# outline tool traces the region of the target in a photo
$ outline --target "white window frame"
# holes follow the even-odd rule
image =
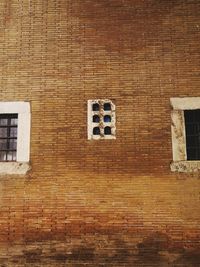
[[[29,162],[30,158],[30,136],[31,122],[30,103],[28,102],[24,102],[18,101],[20,102],[0,102],[0,114],[18,114],[18,120],[17,141],[17,147],[16,162],[0,162],[0,174],[25,174],[30,168]]]
[[[114,104],[111,100],[107,99],[97,99],[93,100],[88,100],[88,140],[92,140],[109,139],[116,139],[116,109]],[[103,107],[104,103],[109,103],[111,106],[111,110],[107,111],[101,109],[99,112],[93,111],[92,108],[93,104],[98,104]],[[104,123],[102,119],[104,115],[110,115],[111,117],[111,122],[107,123],[105,121]],[[111,128],[111,135],[105,135],[104,132],[104,127],[106,127],[107,126]],[[94,123],[93,120],[93,116],[95,115],[100,115],[100,123]],[[95,127],[99,127],[100,129],[100,135],[94,135],[93,132],[93,128]]]
[[[195,160],[197,161],[191,160],[187,160],[186,137],[185,127],[184,110],[191,110],[200,109],[200,97],[181,97],[183,98],[173,97],[175,98],[170,98],[171,107],[172,107],[171,115],[172,123],[171,125],[172,141],[173,161],[170,166],[172,171],[185,172],[196,172],[200,170],[200,160]]]

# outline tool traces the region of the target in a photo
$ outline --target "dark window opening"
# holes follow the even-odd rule
[[[92,106],[92,110],[95,111],[99,111],[100,109],[100,107],[98,103],[94,103]]]
[[[106,111],[110,111],[111,109],[111,104],[109,103],[104,103],[104,110]]]
[[[100,128],[98,127],[94,127],[93,130],[93,135],[100,135]]]
[[[100,117],[98,115],[94,115],[93,118],[93,122],[98,123],[100,122]]]
[[[18,114],[0,114],[0,161],[16,161],[17,141],[17,132],[18,118]]]
[[[108,126],[104,128],[104,134],[107,135],[111,135],[111,127],[108,127]]]
[[[187,156],[187,160],[200,160],[200,109],[196,109],[198,110],[185,110],[184,113],[185,122],[186,138],[186,144]]]
[[[104,122],[111,122],[111,116],[109,115],[105,115],[104,118]]]

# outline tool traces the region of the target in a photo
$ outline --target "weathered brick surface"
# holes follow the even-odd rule
[[[31,146],[31,171],[26,177],[4,176],[0,178],[0,261],[7,266],[104,266],[200,266],[200,209],[199,174],[186,174],[170,173],[170,163],[172,159],[169,97],[199,96],[200,2],[189,0],[171,1],[141,0],[0,0],[0,101],[30,101],[32,113]],[[87,140],[87,99],[111,99],[116,106],[116,140]]]

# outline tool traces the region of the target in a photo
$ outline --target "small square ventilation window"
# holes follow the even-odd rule
[[[89,100],[88,103],[88,139],[97,139],[95,140],[102,139],[115,139],[116,137],[116,129],[115,124],[116,120],[115,107],[111,100],[106,99],[104,100]]]

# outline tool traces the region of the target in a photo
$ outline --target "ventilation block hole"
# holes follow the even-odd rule
[[[108,126],[104,128],[104,134],[107,135],[111,135],[111,127],[108,127]]]
[[[93,135],[100,135],[100,128],[98,127],[94,127],[93,130]]]
[[[94,103],[92,106],[92,110],[95,111],[99,111],[100,108],[98,103]]]
[[[96,123],[100,122],[100,117],[98,115],[94,115],[93,118],[93,122]]]
[[[111,109],[111,104],[109,103],[104,103],[104,110],[106,111],[110,111]]]
[[[111,116],[109,115],[105,115],[104,118],[104,122],[111,122]]]

